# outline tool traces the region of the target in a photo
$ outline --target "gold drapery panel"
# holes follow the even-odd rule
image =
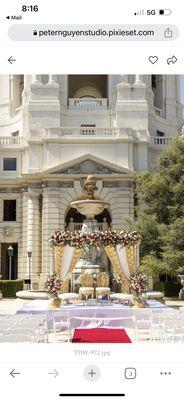
[[[129,293],[129,281],[122,269],[121,266],[121,265],[117,251],[114,247],[110,246],[104,246],[106,253],[108,256],[112,264],[114,270],[117,275],[121,276],[122,280],[121,288],[122,292]]]
[[[67,293],[69,290],[69,283],[71,276],[73,270],[78,260],[81,256],[83,251],[83,249],[78,249],[76,248],[75,247],[73,256],[69,266],[68,272],[64,281],[62,282],[61,287],[61,293]],[[61,275],[62,261],[64,249],[66,247],[62,246],[59,246],[55,248],[55,258],[56,262],[55,267],[56,272],[59,276]]]
[[[125,249],[127,260],[130,273],[130,275],[133,275],[136,271],[136,245],[132,245],[130,246],[125,246]]]
[[[60,277],[61,268],[63,255],[64,251],[64,246],[56,246],[55,249],[55,273]]]

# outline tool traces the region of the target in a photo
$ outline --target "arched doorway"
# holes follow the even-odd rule
[[[108,98],[108,79],[107,75],[69,75],[68,78],[68,97],[71,98]]]
[[[85,216],[84,216],[77,211],[76,209],[72,208],[70,208],[67,213],[65,219],[65,229],[71,231],[78,231],[82,229],[82,224],[85,219]],[[103,209],[105,210],[100,214],[96,216],[95,217],[99,225],[99,230],[105,230],[110,229],[111,225],[111,216],[108,210],[107,209]]]

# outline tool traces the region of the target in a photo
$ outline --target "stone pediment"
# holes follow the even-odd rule
[[[113,163],[94,157],[95,156],[85,155],[87,156],[80,157],[76,159],[70,160],[70,161],[51,168],[45,172],[52,174],[70,175],[74,175],[79,174],[79,175],[98,174],[104,175],[109,174],[107,175],[117,174],[132,175],[133,171],[129,170],[128,168],[122,167]]]
[[[89,159],[74,165],[63,170],[61,170],[54,173],[59,174],[86,174],[84,175],[91,174],[109,174],[116,173],[118,172],[114,170],[99,164],[98,162],[98,164],[93,161]]]

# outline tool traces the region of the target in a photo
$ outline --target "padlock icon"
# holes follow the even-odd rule
[[[37,33],[37,30],[34,30],[33,32],[33,36],[34,34],[36,37]]]

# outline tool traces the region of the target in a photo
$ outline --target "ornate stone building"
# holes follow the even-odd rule
[[[28,249],[32,249],[32,279],[34,283],[50,269],[50,251],[48,241],[50,233],[56,229],[80,229],[83,217],[70,208],[70,202],[83,196],[83,187],[86,176],[92,173],[97,179],[98,191],[96,195],[110,203],[110,210],[98,216],[99,230],[110,225],[116,230],[125,227],[127,215],[134,217],[134,200],[133,183],[135,171],[151,170],[154,161],[173,137],[179,134],[182,123],[182,106],[180,102],[180,76],[154,75],[150,76],[134,75],[28,75],[0,75],[0,243],[0,273],[4,279],[8,278],[8,256],[7,249],[10,244],[14,247],[12,278],[25,278],[28,274],[29,265],[27,253]]]

